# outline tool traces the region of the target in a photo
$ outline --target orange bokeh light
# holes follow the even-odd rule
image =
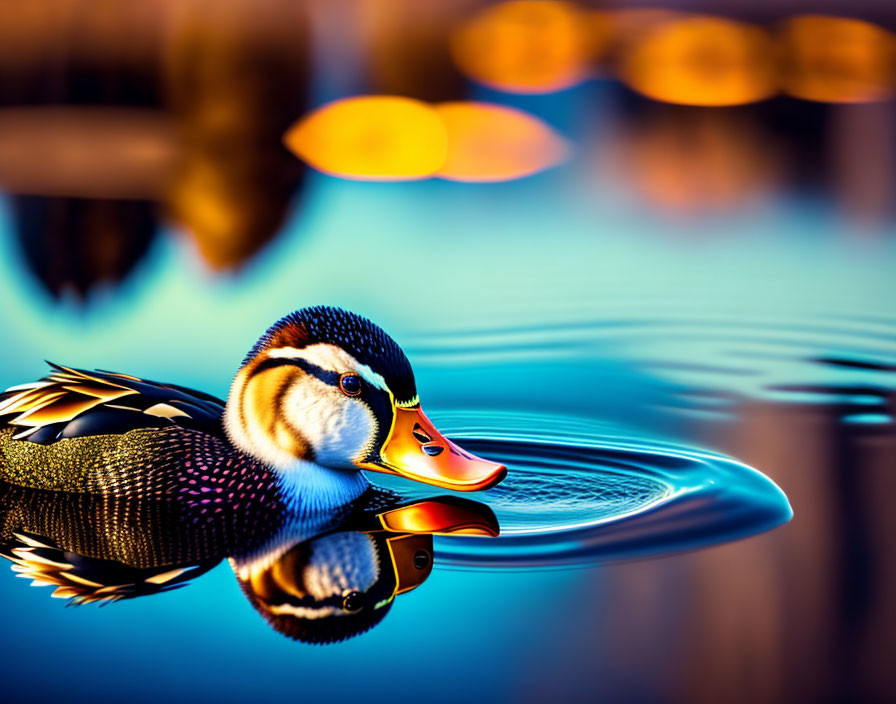
[[[337,101],[321,107],[292,126],[283,137],[287,147],[316,169],[333,175],[360,180],[398,181],[426,178],[433,175],[445,162],[447,145],[445,126],[441,118],[433,108],[420,101],[394,96],[358,96]]]
[[[569,150],[566,141],[542,121],[522,111],[498,105],[472,102],[450,102],[437,105],[436,109],[446,127],[448,138],[447,158],[437,175],[445,179],[469,182],[490,182],[517,179],[556,165],[565,159]]]
[[[896,84],[896,38],[891,32],[867,22],[853,19],[815,15],[806,15],[793,18],[784,23],[779,40],[783,48],[785,70],[783,78],[784,90],[791,95],[804,99],[825,102],[864,102],[884,99],[893,95]]]
[[[688,216],[727,212],[758,202],[767,193],[774,189],[776,176],[780,173],[779,150],[762,132],[760,125],[748,115],[737,111],[703,110],[697,108],[656,106],[655,111],[649,118],[636,121],[624,128],[601,163],[605,173],[622,180],[649,204],[664,214]]]
[[[695,16],[662,24],[632,43],[622,58],[621,75],[623,80],[636,91],[656,100],[673,103],[700,106],[724,106],[750,103],[770,97],[777,91],[777,72],[776,49],[772,38],[760,27],[713,17]]]
[[[575,5],[567,2],[519,0],[494,5],[483,10],[457,29],[452,39],[452,55],[458,67],[474,80],[505,91],[523,93],[547,93],[570,87],[587,77],[593,52],[598,44],[593,34],[589,16]]]

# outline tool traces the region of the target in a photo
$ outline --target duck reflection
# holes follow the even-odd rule
[[[271,512],[267,504],[252,503],[211,516],[177,504],[33,490],[0,483],[0,553],[13,563],[12,569],[35,585],[55,586],[52,596],[68,600],[70,604],[108,603],[152,595],[183,587],[227,558],[247,599],[275,630],[293,639],[311,643],[333,643],[361,634],[380,622],[390,610],[396,596],[416,588],[428,578],[434,565],[433,535],[463,535],[498,536],[499,525],[491,509],[478,502],[446,496],[408,502],[392,492],[372,488],[355,503],[334,514],[308,516],[292,512],[287,507]]]

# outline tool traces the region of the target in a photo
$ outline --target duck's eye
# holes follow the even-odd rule
[[[353,590],[345,593],[343,597],[342,607],[345,612],[353,614],[361,611],[364,605],[364,597],[360,592]]]
[[[340,389],[346,396],[356,396],[360,394],[362,389],[362,385],[360,377],[356,374],[352,373],[346,373],[341,375],[339,382]]]

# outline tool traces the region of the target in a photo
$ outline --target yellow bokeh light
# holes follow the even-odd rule
[[[780,39],[784,54],[784,90],[791,95],[804,99],[825,102],[864,102],[884,99],[893,95],[896,84],[896,42],[893,33],[870,23],[853,19],[815,15],[805,15],[792,18],[783,24]]]
[[[567,2],[521,0],[496,4],[485,9],[458,28],[452,39],[452,55],[459,68],[476,81],[505,91],[523,93],[547,93],[570,87],[587,77],[593,52],[599,43],[595,40],[589,16],[575,5]]]
[[[777,91],[777,70],[776,49],[772,38],[762,29],[752,25],[711,17],[697,16],[662,24],[633,43],[622,58],[621,78],[635,90],[653,99],[672,103],[703,106],[724,106],[750,103],[770,97]]]
[[[302,119],[287,131],[283,139],[288,148],[313,167],[327,173],[351,179],[393,181],[427,178],[441,168],[446,159],[447,139],[443,121],[433,108],[420,101],[394,96],[358,96],[337,101],[324,106]]]
[[[448,158],[437,175],[446,179],[470,182],[489,182],[510,180],[524,177],[558,164],[566,158],[568,151],[567,142],[542,121],[522,111],[498,105],[472,102],[450,102],[437,105],[436,110],[445,123],[448,137]]]

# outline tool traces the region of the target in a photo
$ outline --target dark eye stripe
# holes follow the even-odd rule
[[[303,359],[297,358],[267,358],[261,362],[253,369],[252,375],[268,369],[285,366],[293,366],[298,367],[310,375],[329,385],[338,387],[341,374],[332,371],[326,370],[318,366]]]

